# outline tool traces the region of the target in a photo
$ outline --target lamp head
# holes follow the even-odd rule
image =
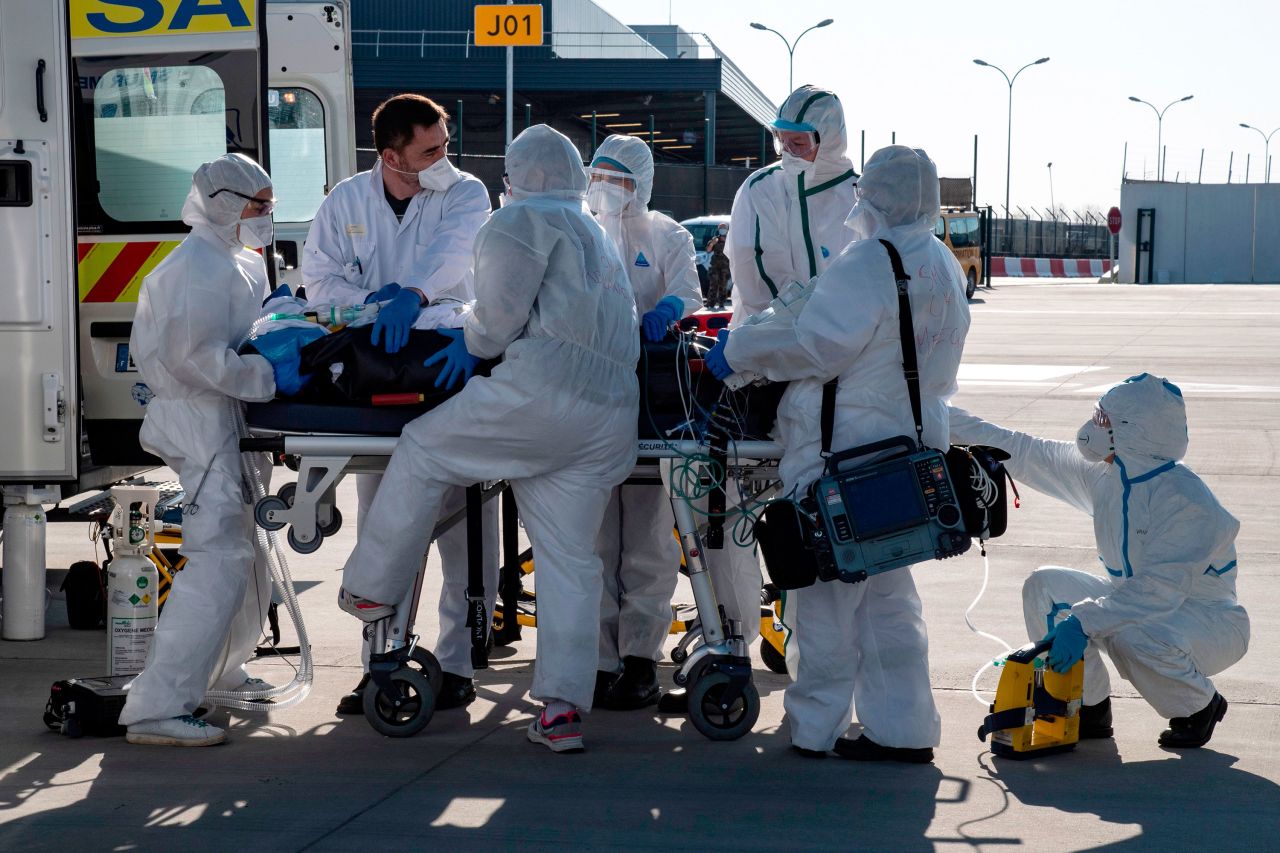
[[[1249,125],[1245,123],[1240,123],[1239,126],[1243,128],[1250,129],[1255,129]]]
[[[1045,63],[1049,61],[1050,57],[1044,57],[1037,60],[1033,64],[1037,65]]]
[[[1137,102],[1141,104],[1142,100],[1134,96],[1129,96],[1129,100],[1133,102]]]
[[[763,25],[757,22],[753,22],[748,25],[752,28],[759,30],[766,30],[767,28]]]
[[[1187,101],[1191,100],[1194,96],[1195,95],[1189,95],[1180,99],[1180,101]]]
[[[974,64],[984,67],[990,65],[986,61],[979,59],[973,59]]]
[[[822,21],[815,25],[815,28],[819,28],[828,26],[834,22],[834,19],[829,18]]]

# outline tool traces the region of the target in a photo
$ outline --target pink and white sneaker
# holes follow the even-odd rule
[[[574,710],[561,714],[550,720],[546,718],[547,711],[545,707],[536,719],[529,725],[527,736],[530,742],[543,744],[554,752],[583,752],[585,748],[582,735],[581,717],[578,711]]]

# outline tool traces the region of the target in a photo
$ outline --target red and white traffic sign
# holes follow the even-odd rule
[[[1110,231],[1114,236],[1120,232],[1122,221],[1121,212],[1119,208],[1114,206],[1108,211],[1107,224]]]

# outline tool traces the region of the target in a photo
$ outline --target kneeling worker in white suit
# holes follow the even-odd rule
[[[225,741],[224,730],[191,716],[209,688],[256,690],[268,687],[261,680],[249,678],[243,667],[259,639],[271,592],[264,561],[255,559],[252,513],[243,496],[241,458],[229,411],[232,400],[271,400],[276,390],[272,365],[260,355],[238,355],[235,348],[258,316],[269,286],[263,256],[253,251],[272,242],[272,185],[268,174],[244,155],[228,154],[197,168],[181,217],[193,230],[143,282],[129,347],[143,379],[153,393],[140,433],[142,445],[176,471],[187,497],[183,521],[183,551],[188,564],[176,578],[151,643],[144,671],[132,682],[120,719],[130,743],[203,747]]]
[[[390,615],[417,570],[448,487],[506,478],[512,485],[536,560],[539,626],[532,696],[546,704],[527,731],[529,739],[559,752],[583,749],[580,712],[592,707],[598,652],[602,565],[594,547],[610,492],[632,472],[636,457],[639,338],[635,299],[615,248],[583,204],[588,181],[579,153],[565,136],[544,125],[534,125],[512,142],[505,159],[513,201],[493,214],[477,235],[474,259],[476,305],[451,345],[428,361],[446,360],[443,377],[468,379],[479,358],[504,357],[489,377],[472,378],[458,394],[405,427],[375,498],[358,544],[345,567],[339,606],[369,622]]]
[[[1193,748],[1207,744],[1228,706],[1209,678],[1238,661],[1246,652],[1250,634],[1249,616],[1236,599],[1236,536],[1240,525],[1196,474],[1180,463],[1189,443],[1182,392],[1169,381],[1144,373],[1114,387],[1100,399],[1093,418],[1079,430],[1075,443],[1044,439],[995,426],[956,408],[950,418],[953,442],[992,445],[1012,454],[1006,465],[1012,477],[1091,515],[1105,577],[1066,568],[1046,567],[1033,572],[1023,585],[1024,614],[1029,638],[1054,640],[1048,663],[1062,672],[1084,657],[1085,679],[1080,737],[1112,737],[1109,673],[1098,654],[1105,651],[1120,672],[1170,725],[1157,739],[1162,747]]]

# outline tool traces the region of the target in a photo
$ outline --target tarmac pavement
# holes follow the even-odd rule
[[[315,688],[304,704],[265,716],[215,711],[211,719],[230,728],[230,745],[200,750],[130,746],[122,738],[74,740],[46,731],[40,719],[51,681],[105,670],[105,635],[68,629],[61,600],[51,600],[44,641],[0,644],[0,850],[342,850],[364,848],[532,849],[895,850],[1274,849],[1280,830],[1280,678],[1270,664],[1280,628],[1273,488],[1280,469],[1280,357],[1272,341],[1280,318],[1280,288],[1259,286],[1136,286],[1000,280],[976,297],[957,404],[1002,424],[1051,437],[1070,439],[1106,386],[1143,371],[1165,375],[1184,389],[1192,431],[1188,462],[1240,519],[1238,592],[1253,619],[1251,653],[1214,681],[1232,704],[1208,747],[1179,753],[1155,745],[1164,721],[1125,683],[1113,677],[1116,738],[1083,743],[1072,753],[1019,762],[996,759],[975,734],[985,710],[969,691],[974,671],[1002,649],[966,628],[964,615],[983,582],[983,560],[979,552],[914,568],[930,630],[932,679],[943,722],[942,744],[930,766],[881,765],[801,758],[789,751],[781,699],[788,679],[756,666],[763,708],[755,731],[733,743],[708,742],[680,717],[600,711],[586,717],[587,753],[558,756],[526,742],[535,631],[494,654],[491,668],[478,676],[480,699],[466,710],[439,711],[425,731],[404,741],[381,738],[361,717],[337,718],[333,706],[360,676],[358,625],[335,607],[339,570],[355,539],[352,523],[312,556],[291,558],[316,662]],[[1019,646],[1023,638],[1019,588],[1028,570],[1050,564],[1096,569],[1091,521],[1073,509],[1023,488],[1006,536],[989,544],[990,587],[971,615],[977,627]],[[84,525],[59,523],[48,531],[51,570],[94,556]],[[438,566],[433,556],[418,625],[428,646],[434,641]],[[292,676],[283,662],[265,662],[254,672],[280,684]],[[339,490],[344,516],[355,519],[354,483]],[[980,686],[989,692],[996,677],[988,670]],[[683,582],[677,601],[692,600]]]

